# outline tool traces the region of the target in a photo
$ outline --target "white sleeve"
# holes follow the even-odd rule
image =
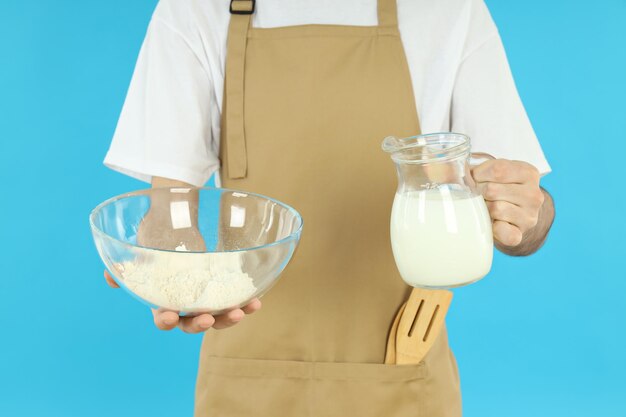
[[[452,130],[468,134],[472,140],[472,151],[477,152],[486,152],[498,158],[525,161],[535,166],[543,176],[552,171],[546,159],[518,94],[501,39],[485,5],[481,2],[474,2],[479,5],[476,13],[480,15],[473,20],[484,27],[480,31],[485,32],[485,25],[493,27],[489,36],[472,45],[471,25],[467,40],[470,47],[459,68],[453,92],[451,118]]]
[[[161,18],[154,16],[148,29],[111,145],[104,162],[106,166],[149,183],[154,175],[186,182],[201,187],[219,167],[218,157],[211,133],[212,118],[218,118],[211,103],[213,96],[213,83],[186,39],[170,25]]]

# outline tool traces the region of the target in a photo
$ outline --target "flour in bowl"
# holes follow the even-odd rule
[[[211,254],[163,252],[153,256],[122,263],[117,265],[118,270],[123,279],[123,283],[135,294],[155,305],[173,310],[186,312],[203,311],[216,311],[230,308],[250,299],[256,291],[253,279],[246,273],[242,271],[242,260],[240,252]]]

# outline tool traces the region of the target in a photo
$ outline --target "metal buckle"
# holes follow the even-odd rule
[[[245,15],[249,15],[253,14],[255,10],[256,0],[231,0],[230,5],[230,13],[232,14]],[[249,3],[251,3],[252,6],[250,10],[234,10],[232,5],[236,2]]]

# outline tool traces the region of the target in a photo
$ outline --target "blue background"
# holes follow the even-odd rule
[[[1,236],[0,245],[0,416],[191,416],[199,336],[158,332],[152,325],[149,311],[130,297],[106,287],[87,225],[87,214],[100,200],[145,185],[105,169],[102,164],[155,0],[68,1],[0,0],[0,176],[3,188],[0,207]],[[550,239],[540,254],[522,260],[497,255],[492,274],[479,284],[458,291],[449,318],[451,340],[461,368],[466,416],[626,416],[626,276],[624,272],[625,194],[623,190],[626,114],[626,1],[529,1],[487,0],[495,20],[499,26],[522,97],[554,170],[543,182],[556,198],[558,214]]]

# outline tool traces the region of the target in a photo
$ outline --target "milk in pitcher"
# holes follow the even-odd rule
[[[479,280],[490,271],[493,254],[493,241],[490,216],[482,196],[463,191],[457,191],[445,186],[439,188],[397,193],[393,205],[391,224],[391,240],[394,257],[402,278],[410,285],[417,287],[453,287],[467,284]]]

